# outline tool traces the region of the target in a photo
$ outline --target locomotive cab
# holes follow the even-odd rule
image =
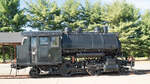
[[[54,65],[58,64],[62,62],[61,57],[61,32],[56,32],[50,31],[52,32],[43,32],[45,33],[41,32],[23,32],[22,34],[25,36],[22,42],[22,45],[18,46],[17,47],[17,57],[16,62],[17,60],[16,64],[18,68],[24,68],[26,66],[32,66],[49,65]]]

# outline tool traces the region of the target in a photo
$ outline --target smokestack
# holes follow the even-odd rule
[[[68,27],[66,27],[64,31],[66,33],[71,33],[72,31],[72,29]]]
[[[104,26],[103,29],[104,33],[108,33],[108,26]]]
[[[100,27],[96,27],[94,30],[94,32],[100,33],[101,32]]]

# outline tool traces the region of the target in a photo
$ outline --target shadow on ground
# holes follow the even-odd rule
[[[150,74],[150,70],[144,70],[138,69],[140,70],[134,70],[133,73],[137,75]]]

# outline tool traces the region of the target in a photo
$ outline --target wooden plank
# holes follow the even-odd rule
[[[3,45],[21,45],[21,43],[0,43],[1,47]]]

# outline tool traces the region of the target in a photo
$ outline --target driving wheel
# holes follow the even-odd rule
[[[60,74],[63,76],[68,77],[72,75],[72,73],[73,65],[69,62],[65,63],[63,63],[60,68]]]
[[[29,73],[30,76],[36,78],[34,77],[38,77],[40,74],[40,69],[36,67],[32,67]]]

